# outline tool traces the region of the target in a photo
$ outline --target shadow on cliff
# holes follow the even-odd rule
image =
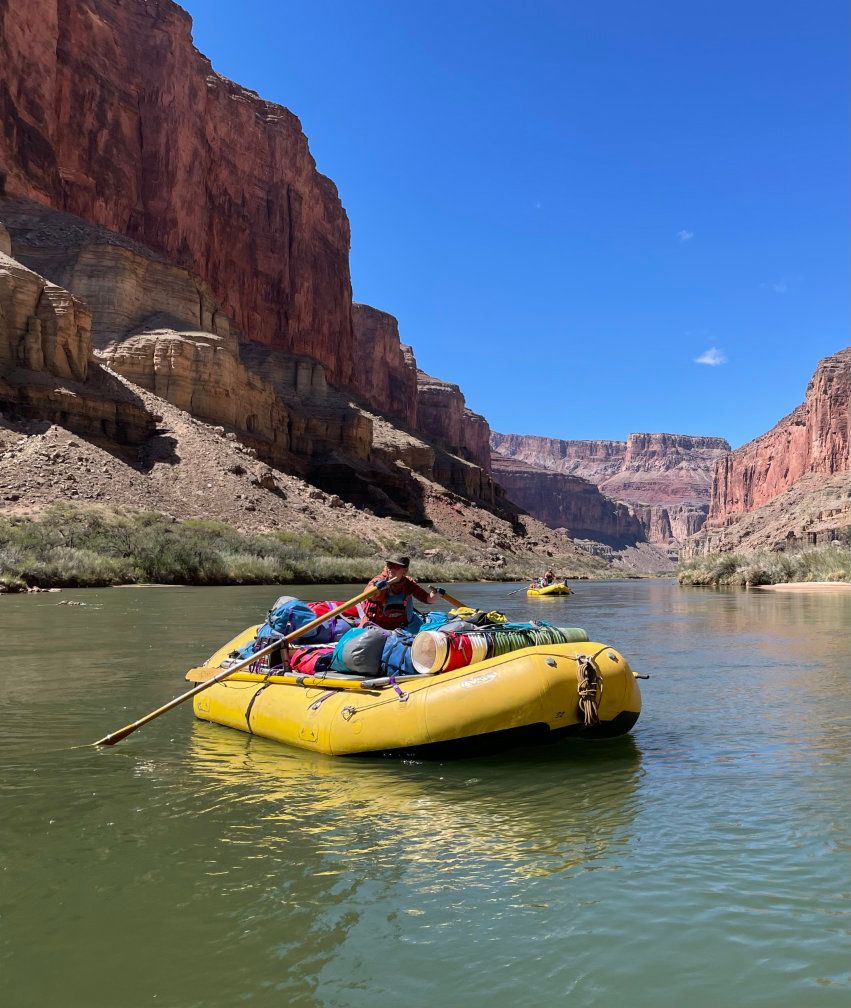
[[[420,525],[430,525],[431,521],[426,513],[424,487],[407,470],[394,468],[375,462],[363,462],[346,458],[334,452],[312,462],[307,474],[308,481],[328,493],[335,495],[359,508],[371,511],[379,517],[387,517]]]
[[[86,381],[60,380],[47,372],[18,368],[5,375],[0,390],[0,408],[11,416],[37,423],[45,431],[54,424],[92,443],[126,463],[136,464],[136,449],[156,433],[156,424],[160,418],[150,413],[141,398],[106,369],[90,361]]]

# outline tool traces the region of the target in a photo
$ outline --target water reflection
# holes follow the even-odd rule
[[[568,742],[526,755],[440,766],[359,759],[340,760],[299,752],[200,722],[193,726],[188,766],[195,778],[203,779],[206,799],[227,805],[253,806],[251,845],[258,850],[279,848],[283,844],[307,844],[329,872],[370,867],[389,872],[419,868],[451,876],[453,888],[475,885],[482,861],[492,870],[532,876],[559,873],[601,856],[614,838],[623,839],[635,812],[642,755],[629,737],[596,744]]]

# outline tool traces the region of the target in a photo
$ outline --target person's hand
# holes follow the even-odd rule
[[[438,593],[435,591],[430,591],[428,599],[428,603],[433,603],[438,597]]]

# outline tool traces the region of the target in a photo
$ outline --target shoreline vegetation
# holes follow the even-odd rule
[[[246,534],[221,521],[208,519],[179,520],[158,512],[98,509],[59,503],[36,516],[0,515],[0,592],[15,592],[35,588],[79,588],[145,584],[202,586],[301,583],[354,583],[368,580],[380,570],[382,553],[400,544],[370,542],[346,533],[263,532]],[[417,559],[417,575],[422,579],[462,580],[475,579],[481,572],[472,561]],[[445,553],[452,552],[451,544],[434,537]]]
[[[768,550],[745,554],[725,553],[696,558],[681,565],[677,577],[680,584],[686,586],[725,586],[758,587],[793,584],[851,582],[851,541],[847,536],[844,540],[817,547],[811,547],[793,551],[774,552]]]
[[[421,540],[370,541],[348,533],[272,531],[248,534],[215,519],[176,519],[164,513],[85,507],[61,501],[36,516],[0,514],[0,594],[39,589],[155,585],[213,586],[268,584],[336,584],[365,582],[380,569],[382,555],[390,550],[407,552],[414,556],[418,581],[459,581],[523,582],[529,578],[528,563],[511,560],[498,570],[465,555],[465,548],[427,530],[416,530]],[[676,576],[680,585],[762,587],[810,584],[839,589],[851,584],[851,535],[828,545],[784,552],[722,553],[693,559],[682,564]],[[564,573],[571,580],[595,578],[593,572]],[[619,578],[618,571],[606,570],[604,578]]]
[[[381,569],[383,556],[390,550],[412,554],[418,581],[523,581],[529,576],[528,563],[521,567],[516,560],[499,569],[464,556],[464,547],[427,530],[414,530],[420,540],[369,541],[347,533],[272,531],[246,534],[218,520],[198,519],[178,520],[162,513],[85,507],[59,502],[37,516],[0,515],[0,593],[22,592],[34,589],[126,586],[147,584],[211,586],[216,585],[365,583]],[[589,579],[587,571],[566,575],[573,579]]]

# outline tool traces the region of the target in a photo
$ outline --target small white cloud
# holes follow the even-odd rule
[[[771,284],[771,287],[774,292],[780,294],[785,294],[788,290],[788,283],[785,281],[779,281]]]
[[[718,366],[727,363],[727,358],[722,351],[715,347],[711,347],[705,351],[695,359],[695,363],[711,366]]]
[[[686,230],[680,230],[677,234],[678,240],[682,243],[690,241],[694,237],[694,233],[690,231]]]
[[[542,208],[542,204],[540,201],[536,201],[538,202],[535,202],[534,206],[537,210]]]

